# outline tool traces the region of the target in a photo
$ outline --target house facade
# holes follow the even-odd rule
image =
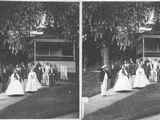
[[[41,36],[34,38],[34,61],[36,62],[51,63],[52,65],[56,65],[59,70],[60,68],[60,66],[66,66],[68,71],[69,72],[74,73],[72,72],[76,72],[75,54],[75,43],[73,41],[64,39],[58,39],[53,37],[55,36],[48,35],[44,35],[42,36]]]

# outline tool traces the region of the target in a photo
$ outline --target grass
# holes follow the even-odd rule
[[[100,110],[90,114],[85,117],[84,120],[135,120],[139,118],[143,118],[148,116],[155,115],[160,113],[160,83],[157,84],[151,85],[150,85],[142,89],[138,92],[122,100],[115,103],[116,104],[111,105],[108,107],[101,109]]]
[[[66,84],[64,85],[57,85],[54,87],[49,88],[45,88],[37,92],[25,99],[12,105],[11,105],[4,109],[0,111],[0,119],[12,119],[10,118],[17,119],[29,119],[52,118],[63,115],[68,114],[74,112],[78,112],[79,108],[79,90],[78,85],[72,84]]]
[[[82,76],[82,96],[85,97],[90,97],[95,95],[99,93],[100,93],[100,86],[99,77],[99,73],[93,72],[84,72]]]

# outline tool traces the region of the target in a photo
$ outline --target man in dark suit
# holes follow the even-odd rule
[[[131,58],[130,60],[129,63],[130,61],[128,68],[128,76],[131,83],[133,86],[133,82],[135,78],[136,70],[136,65]]]
[[[37,77],[39,81],[40,83],[42,79],[42,73],[41,64],[38,62],[36,65],[35,70]]]
[[[143,66],[145,73],[148,79],[149,79],[150,74],[151,70],[150,63],[149,61],[145,61],[144,65]]]
[[[129,68],[129,72],[128,70],[129,76],[131,76],[135,75],[136,71],[136,67],[132,59],[130,59]]]

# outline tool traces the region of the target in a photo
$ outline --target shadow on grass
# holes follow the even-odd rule
[[[116,93],[129,93],[133,91],[129,91],[123,90],[125,91],[119,91]]]
[[[10,97],[21,97],[25,95],[23,95],[7,95]]]
[[[0,119],[9,119],[13,118],[14,119],[29,119],[52,118],[70,113],[74,112],[78,112],[79,108],[79,90],[78,85],[74,85],[68,84],[70,85],[60,85],[50,88],[44,88],[33,94],[25,99],[10,106],[0,111]]]
[[[85,117],[84,120],[135,120],[139,118],[142,118],[160,113],[160,84],[153,84],[155,85],[150,85],[142,89],[138,92],[111,105],[105,108],[101,109],[100,110],[90,114]]]

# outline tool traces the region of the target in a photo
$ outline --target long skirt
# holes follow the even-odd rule
[[[27,92],[34,92],[40,89],[41,88],[41,84],[39,83],[38,79],[28,79],[25,90]]]
[[[119,75],[115,84],[113,88],[114,91],[131,91],[132,90],[132,86],[127,76],[123,75]]]
[[[22,86],[22,85],[19,80],[11,80],[9,84],[7,89],[6,90],[6,94],[9,95],[24,95],[24,90]]]
[[[136,74],[136,76],[133,83],[133,88],[141,88],[146,86],[150,84],[150,83],[145,74],[140,75],[139,73],[137,76]]]
[[[107,88],[107,80],[108,80],[106,75],[105,73],[104,79],[101,85],[101,94],[102,96],[106,94]]]

